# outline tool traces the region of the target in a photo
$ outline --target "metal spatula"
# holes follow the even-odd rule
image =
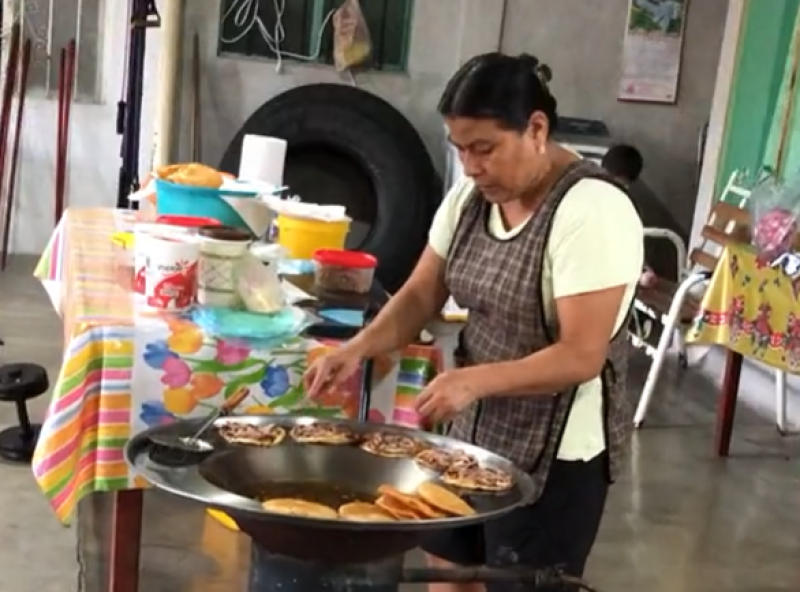
[[[191,453],[207,453],[213,451],[213,445],[202,438],[206,431],[211,428],[216,420],[233,412],[244,400],[249,394],[249,388],[241,387],[207,418],[192,436],[153,435],[150,439],[154,444],[175,450]]]

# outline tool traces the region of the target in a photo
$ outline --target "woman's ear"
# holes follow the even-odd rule
[[[540,111],[534,111],[529,118],[528,126],[526,131],[534,142],[538,153],[543,154],[546,149],[546,145],[549,134],[549,121],[546,115]]]

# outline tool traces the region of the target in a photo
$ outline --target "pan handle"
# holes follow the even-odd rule
[[[567,575],[556,568],[530,568],[518,566],[504,567],[496,567],[481,566],[477,567],[439,568],[404,568],[401,578],[402,583],[511,583],[526,584],[525,589],[548,588],[561,589],[566,586],[570,586],[590,592],[596,592],[589,584],[579,578]]]
[[[370,358],[363,361],[362,372],[362,380],[359,403],[358,416],[358,422],[365,423],[368,421],[371,404],[372,390],[374,374],[374,359]],[[381,306],[372,303],[365,309],[363,327],[365,327],[379,314]]]
[[[363,362],[362,373],[362,380],[358,413],[358,422],[365,423],[368,421],[371,404],[372,386],[374,373],[374,361],[371,357]]]

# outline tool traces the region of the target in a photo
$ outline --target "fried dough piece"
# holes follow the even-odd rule
[[[387,522],[394,521],[397,519],[391,513],[373,503],[361,502],[351,502],[341,506],[338,511],[340,518],[347,520],[365,522]]]
[[[420,498],[430,506],[449,515],[465,517],[475,515],[475,510],[466,502],[456,494],[449,490],[433,482],[424,482],[418,487],[417,492]]]
[[[164,180],[178,184],[190,186],[216,189],[220,188],[224,181],[223,174],[211,167],[198,163],[189,163],[185,164],[170,165],[160,168],[157,172],[158,177]]]
[[[390,458],[406,458],[415,456],[422,446],[420,442],[410,436],[398,434],[378,432],[369,435],[361,445],[362,449],[374,455]]]
[[[453,468],[459,468],[473,466],[477,466],[477,461],[468,454],[462,451],[453,451],[437,448],[432,448],[421,451],[413,458],[420,466],[441,473]]]
[[[431,506],[415,495],[405,493],[398,490],[390,485],[381,485],[378,489],[378,494],[395,501],[399,504],[407,508],[418,518],[423,519],[435,519],[444,517],[444,514]]]
[[[438,472],[443,472],[447,470],[450,465],[451,455],[447,450],[431,448],[420,452],[414,457],[415,462],[422,467],[428,469]]]
[[[295,498],[276,498],[267,500],[262,503],[262,507],[267,511],[277,513],[300,517],[323,519],[338,519],[339,515],[333,508],[317,503]]]
[[[498,492],[506,491],[513,486],[513,477],[507,472],[492,468],[468,467],[449,470],[443,474],[442,481],[446,484],[466,490]]]
[[[385,511],[399,521],[412,520],[419,520],[420,518],[411,509],[404,505],[396,499],[386,496],[381,496],[376,499],[375,504],[377,507]]]
[[[218,433],[223,439],[232,444],[236,444],[266,447],[270,447],[275,446],[283,442],[286,436],[286,430],[282,427],[274,424],[262,425],[254,425],[230,422],[222,425],[218,428]]]
[[[293,440],[299,443],[317,444],[338,445],[352,444],[358,440],[358,436],[351,430],[345,426],[329,423],[319,422],[305,425],[296,425],[291,429],[290,434]]]
[[[183,164],[173,164],[167,165],[161,167],[156,170],[156,177],[165,180],[170,180],[170,177],[184,166]]]

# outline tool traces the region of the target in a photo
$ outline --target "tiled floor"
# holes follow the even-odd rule
[[[613,488],[602,530],[586,576],[603,592],[638,590],[656,592],[795,592],[800,589],[800,438],[780,438],[769,422],[743,410],[739,414],[731,460],[719,461],[712,456],[713,388],[690,373],[680,381],[665,376],[647,427],[637,434],[627,475]],[[52,516],[27,467],[5,465],[0,468],[0,534],[4,543],[0,558],[0,590],[19,592],[101,591],[108,536],[109,498],[97,495],[82,504],[76,529],[61,528]],[[248,542],[206,518],[201,508],[165,495],[147,494],[141,589],[150,592],[207,592],[244,590],[248,556]],[[0,359],[36,361],[46,366],[55,378],[60,358],[60,327],[43,291],[29,275],[30,260],[18,260],[0,278],[0,335],[8,342]],[[13,409],[0,407],[0,427],[13,423]],[[48,402],[43,398],[31,404],[33,417],[42,417]],[[636,363],[634,384],[641,382],[644,364]]]

